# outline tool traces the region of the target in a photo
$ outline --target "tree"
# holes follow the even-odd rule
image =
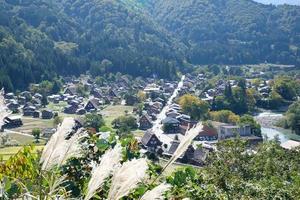
[[[61,124],[62,120],[62,118],[58,116],[55,116],[53,120],[54,127],[55,126],[56,126],[60,124]]]
[[[178,102],[180,105],[184,113],[185,113],[191,116],[191,118],[196,120],[203,119],[207,118],[208,112],[210,108],[209,104],[205,101],[202,100],[197,97],[190,94],[187,94],[180,97]]]
[[[52,92],[51,90],[52,94],[56,94],[60,92],[62,88],[62,85],[61,80],[57,79],[56,78],[53,82]]]
[[[118,131],[120,134],[124,133],[128,133],[132,130],[134,130],[138,128],[137,122],[135,117],[130,115],[124,115],[126,116],[121,116],[113,120],[112,123],[113,127],[118,129]]]
[[[233,111],[226,110],[222,110],[220,111],[214,111],[209,113],[210,117],[211,120],[220,122],[225,123],[236,124],[240,121],[240,117],[232,112]]]
[[[36,141],[36,143],[40,143],[39,142],[41,131],[39,128],[34,128],[32,131],[32,135],[33,135]]]
[[[289,106],[288,111],[286,113],[287,126],[292,129],[295,133],[300,135],[300,101],[298,101]]]
[[[44,108],[48,105],[48,100],[46,95],[44,93],[42,96],[41,103]]]
[[[260,124],[256,122],[254,118],[250,115],[243,115],[240,119],[239,123],[243,125],[250,125],[252,134],[256,135],[254,136],[262,137],[261,132],[261,128]]]
[[[292,77],[282,76],[284,77],[279,77],[274,80],[273,90],[283,97],[284,99],[289,100],[294,100],[296,97],[299,91],[299,83],[297,83]]]
[[[132,92],[128,93],[127,92],[124,96],[125,102],[126,100],[126,105],[132,106],[136,104],[137,102],[138,104],[138,99],[134,93]]]
[[[105,123],[102,117],[102,115],[95,113],[90,113],[86,115],[84,121],[84,127],[88,128],[92,128],[96,131],[98,132],[101,127],[105,125]]]
[[[271,90],[271,92],[268,99],[269,104],[269,108],[274,109],[275,109],[283,105],[284,101],[284,100],[280,94],[273,90],[272,92]]]
[[[144,102],[146,99],[146,93],[140,90],[139,92],[138,90],[137,97],[140,103]]]

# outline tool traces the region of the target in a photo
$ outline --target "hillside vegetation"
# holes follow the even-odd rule
[[[186,61],[193,64],[243,64],[267,62],[299,65],[300,27],[300,6],[276,6],[260,4],[250,0],[187,0],[183,1],[177,0],[56,0],[49,1],[43,0],[2,0],[0,6],[0,87],[4,86],[7,90],[24,89],[31,83],[47,79],[51,80],[57,75],[77,75],[88,70],[95,76],[103,73],[116,72],[127,73],[136,76],[150,76],[154,74],[164,78],[175,78],[177,69],[184,70]]]
[[[299,64],[300,26],[300,7],[287,5],[275,7],[275,6],[259,4],[249,0],[217,0],[213,1],[205,0],[188,0],[184,1],[176,0],[152,0],[152,7],[151,12],[153,17],[171,32],[175,33],[189,48],[188,57],[190,62],[199,64],[216,63],[237,64],[266,62],[289,64]]]

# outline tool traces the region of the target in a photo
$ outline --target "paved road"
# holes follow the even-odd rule
[[[161,141],[162,142],[170,147],[171,143],[173,140],[172,138],[163,133],[161,121],[166,118],[166,114],[170,107],[170,106],[173,102],[174,98],[176,98],[177,97],[179,92],[183,86],[183,81],[184,83],[185,76],[183,75],[177,87],[174,91],[172,95],[169,99],[167,103],[163,109],[162,109],[161,113],[157,116],[157,120],[154,122],[152,130]]]

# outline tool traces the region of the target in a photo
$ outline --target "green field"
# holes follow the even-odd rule
[[[15,153],[19,153],[17,152],[22,149],[22,146],[17,146],[15,147],[8,147],[0,148],[0,156],[4,161],[8,160],[11,156],[17,154]],[[41,146],[35,146],[34,152],[40,151],[42,150],[44,146],[43,145]]]
[[[111,127],[111,122],[115,119],[126,114],[125,113],[127,110],[129,115],[130,114],[131,114],[133,110],[134,107],[133,106],[115,105],[109,105],[100,112],[102,115],[104,119],[106,125],[110,127]]]
[[[54,126],[52,118],[51,120],[49,120],[36,118],[28,117],[22,117],[23,125],[23,126],[14,129],[10,129],[10,130],[23,133],[30,134],[31,134],[32,129],[37,128],[42,129],[40,130],[47,128],[53,128]]]
[[[28,145],[32,144],[36,145],[36,139],[35,141],[34,137],[28,135],[24,135],[17,133],[9,132],[11,133],[8,133],[9,136],[11,140],[13,140],[17,142],[19,146],[20,145]],[[39,145],[45,144],[47,142],[43,139],[39,139]]]
[[[55,112],[59,112],[58,113],[62,112],[64,107],[68,105],[67,102],[60,101],[58,104],[55,104],[51,102],[47,105],[47,109],[49,109]]]

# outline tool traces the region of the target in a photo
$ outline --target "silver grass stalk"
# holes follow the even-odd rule
[[[202,131],[203,127],[202,123],[198,123],[198,124],[186,132],[186,134],[182,139],[178,147],[171,158],[170,159],[167,163],[163,169],[163,171],[169,166],[175,162],[188,148],[189,146],[192,142],[195,137]]]
[[[48,162],[44,169],[45,170],[49,170],[53,168],[55,166],[60,166],[66,163],[67,160],[73,157],[74,157],[78,158],[82,156],[82,147],[80,143],[82,139],[86,137],[87,133],[82,131],[80,128],[69,140],[65,140],[65,139],[60,142],[58,147],[53,151],[51,158]]]
[[[134,159],[130,161],[123,163],[122,167],[117,170],[114,175],[112,179],[112,182],[108,196],[108,200],[118,200],[123,197],[129,194],[130,190],[134,189],[137,185],[139,183],[145,178],[148,167],[147,162],[145,158],[140,158],[142,159]]]
[[[4,94],[4,89],[1,89],[0,92],[0,128],[4,125],[4,121],[5,117],[6,117],[11,113],[8,109],[5,103]]]
[[[88,136],[87,132],[83,131],[83,129],[79,129],[69,140],[64,140],[61,145],[61,146],[56,149],[56,154],[58,157],[58,162],[53,165],[58,164],[59,166],[63,164],[69,159],[73,157],[76,158],[78,158],[82,156],[82,145],[79,143],[83,140],[82,139]]]
[[[65,140],[65,138],[72,130],[75,125],[75,120],[72,118],[65,118],[62,123],[62,124],[58,126],[57,130],[52,136],[44,148],[41,157],[40,162],[43,163],[42,168],[44,170],[48,168],[48,164],[55,159],[57,159],[55,153],[56,151],[61,145]]]
[[[117,144],[113,149],[106,151],[106,153],[102,156],[101,161],[99,165],[94,165],[92,170],[91,177],[90,181],[89,181],[86,195],[84,199],[84,200],[88,200],[92,198],[95,194],[98,189],[102,186],[106,178],[108,178],[110,174],[114,173],[113,172],[116,168],[122,158],[122,148],[120,144]]]
[[[60,177],[54,180],[54,181],[50,186],[48,195],[49,197],[53,197],[57,194],[58,194],[61,189],[62,189],[61,186],[62,184],[66,183],[67,175],[64,175]]]
[[[171,185],[164,183],[162,183],[151,190],[146,192],[142,197],[141,200],[163,200],[164,198],[164,193],[168,191],[171,187]]]

